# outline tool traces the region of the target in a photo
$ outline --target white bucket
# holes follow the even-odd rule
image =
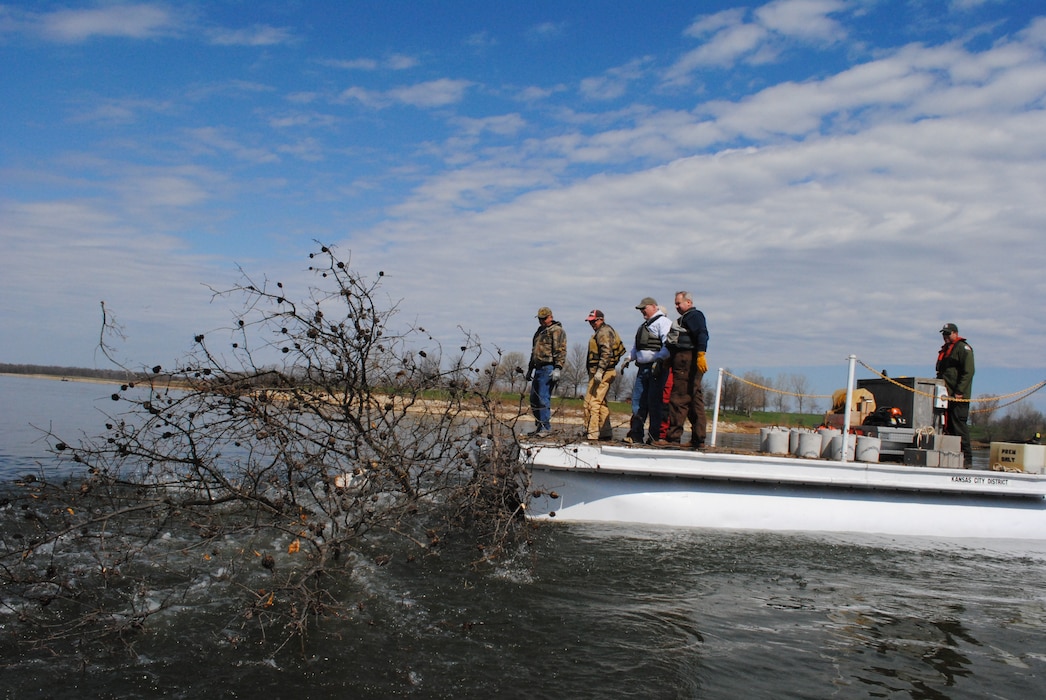
[[[766,427],[761,427],[759,430],[759,452],[768,452],[768,446],[767,442],[769,433],[774,429]]]
[[[823,429],[819,431],[822,440],[821,447],[820,456],[827,459],[832,459],[831,442],[834,437],[841,435],[841,431],[834,429]]]
[[[801,431],[797,429],[791,429],[789,432],[789,454],[796,455],[798,451],[798,444]]]
[[[854,457],[856,438],[858,436],[850,434],[845,436],[841,434],[832,437],[829,450],[830,454],[829,458],[836,461],[843,460],[843,451],[844,437],[848,439],[845,440],[846,446],[846,460],[853,461]]]
[[[767,448],[765,451],[771,454],[777,454],[781,455],[788,454],[789,436],[788,432],[781,430],[775,430],[769,432],[767,436]]]
[[[796,452],[796,456],[804,458],[818,458],[821,456],[822,442],[822,437],[819,433],[811,432],[799,433],[798,440],[798,446]]]
[[[862,462],[876,463],[879,462],[881,443],[881,439],[877,437],[867,436],[857,436],[856,445],[856,460]]]

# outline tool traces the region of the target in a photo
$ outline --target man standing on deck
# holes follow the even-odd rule
[[[629,354],[629,362],[635,362],[638,368],[633,387],[632,402],[632,414],[629,432],[625,438],[626,442],[635,444],[652,443],[660,438],[663,391],[667,369],[665,365],[669,357],[669,351],[664,342],[673,323],[659,310],[656,300],[646,296],[635,308],[642,313],[644,320],[637,330],[634,344]],[[649,434],[645,435],[649,418]]]
[[[973,376],[975,372],[974,351],[967,341],[959,335],[957,326],[953,323],[946,323],[940,331],[944,341],[939,353],[936,365],[936,376],[944,381],[949,393],[945,430],[946,434],[960,436],[965,468],[972,468],[972,448],[970,438],[970,428],[968,423]]]
[[[626,351],[620,336],[610,325],[606,324],[604,314],[601,310],[593,309],[586,319],[594,333],[589,342],[586,363],[589,379],[584,401],[584,433],[587,439],[592,441],[612,439],[612,427],[610,423],[610,412],[607,401],[609,388],[616,377],[616,365]]]
[[[547,435],[551,430],[551,398],[554,387],[558,382],[567,354],[567,340],[565,331],[560,323],[554,320],[551,309],[547,307],[541,307],[537,314],[539,326],[532,339],[532,351],[525,379],[531,382],[530,405],[536,423],[534,431],[529,435],[536,437]]]
[[[686,290],[675,293],[674,303],[680,317],[673,325],[666,342],[671,353],[670,361],[673,381],[669,402],[669,426],[664,443],[680,444],[685,423],[689,421],[691,428],[690,448],[701,449],[705,444],[707,419],[703,394],[702,382],[707,369],[706,353],[709,337],[705,316],[702,312],[694,307],[692,294]]]

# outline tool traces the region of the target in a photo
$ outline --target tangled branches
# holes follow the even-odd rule
[[[219,587],[239,601],[220,626],[229,638],[267,639],[278,646],[303,635],[317,616],[350,614],[343,576],[363,557],[378,564],[438,551],[448,538],[468,534],[481,562],[497,556],[509,541],[526,532],[518,524],[526,477],[516,458],[513,419],[501,419],[498,402],[476,377],[485,354],[468,333],[452,358],[420,327],[392,330],[395,306],[383,310],[374,300],[379,286],[356,275],[326,246],[310,257],[319,282],[297,301],[281,283],[255,283],[249,278],[215,296],[243,300],[231,328],[198,336],[183,366],[170,372],[155,366],[147,380],[126,383],[114,394],[103,434],[73,444],[51,435],[55,451],[70,467],[63,483],[23,482],[21,514],[31,525],[17,542],[5,541],[0,561],[8,598],[40,647],[58,651],[86,641],[119,639],[131,644],[152,617],[179,606],[208,604],[194,589]]]

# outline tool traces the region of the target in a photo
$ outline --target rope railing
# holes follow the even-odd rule
[[[989,412],[1018,403],[1040,390],[1046,387],[1046,379],[1034,385],[1006,395],[971,398],[950,398],[951,401],[971,403],[990,403],[987,407],[979,409],[970,409],[974,413]],[[792,392],[774,387],[762,385],[734,374],[727,370],[723,369],[722,374],[754,388],[765,391],[803,399],[833,399],[833,395],[805,394]],[[860,365],[879,378],[883,379],[896,386],[917,395],[934,399],[936,396],[899,382],[858,359]],[[999,403],[1009,399],[1014,399],[1005,403]]]
[[[991,405],[983,409],[971,409],[971,412],[984,412],[993,411],[1020,402],[1043,388],[1046,384],[1046,380],[1021,390],[1004,395],[973,398],[965,397],[961,398],[949,397],[950,401],[970,403],[991,403]],[[935,395],[907,386],[876,370],[864,362],[858,359],[859,364],[870,372],[896,386],[915,394],[936,399]],[[1015,400],[1003,404],[998,402],[1012,398]]]
[[[819,399],[823,398],[830,399],[832,395],[817,395],[796,393],[787,391],[773,387],[764,386],[733,374],[725,369],[721,372],[726,376],[732,377],[740,382],[761,390],[781,394],[798,398],[804,398]]]

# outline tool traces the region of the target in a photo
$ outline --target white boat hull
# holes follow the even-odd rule
[[[994,538],[1046,540],[1046,477],[1034,474],[914,467],[897,464],[859,463],[754,455],[724,454],[582,444],[563,446],[530,445],[523,451],[531,472],[531,499],[527,505],[529,518],[568,521],[620,522],[740,530],[843,532],[947,538]]]

